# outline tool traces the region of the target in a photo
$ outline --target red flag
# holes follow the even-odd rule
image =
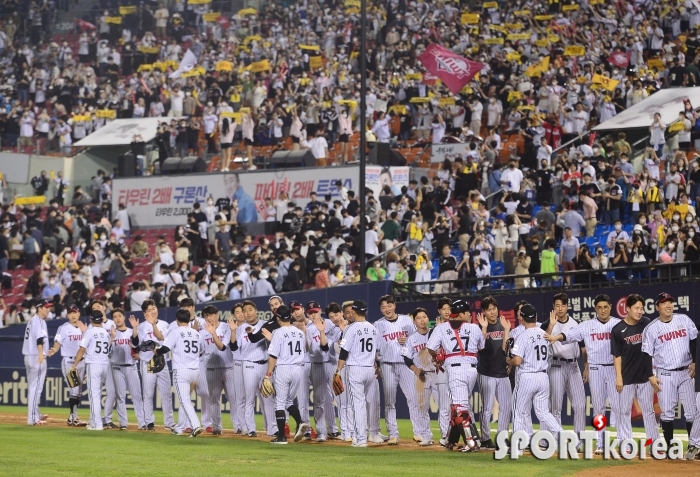
[[[424,67],[429,71],[438,77],[453,94],[457,94],[484,66],[484,64],[472,61],[464,57],[436,44],[430,44],[425,51],[419,58]]]
[[[629,65],[630,59],[630,55],[627,53],[616,51],[609,56],[608,61],[612,64],[620,68],[625,68]]]
[[[228,29],[230,25],[229,19],[227,17],[223,16],[219,16],[216,20],[223,29]]]
[[[81,19],[77,19],[77,25],[80,29],[82,31],[91,30],[95,30],[96,26],[86,21]]]

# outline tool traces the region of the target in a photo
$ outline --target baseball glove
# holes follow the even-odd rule
[[[145,341],[139,345],[139,351],[152,351],[156,348],[158,344],[154,341],[150,340],[146,340],[148,341]]]
[[[334,393],[337,396],[343,393],[344,391],[344,385],[341,376],[338,372],[336,372],[333,378],[332,384]]]
[[[509,358],[513,358],[512,351],[512,349],[514,345],[514,340],[513,338],[509,338],[506,343],[505,355]]]
[[[80,380],[78,373],[76,369],[70,369],[67,374],[66,376],[66,380],[70,388],[74,388],[80,386],[81,383]]]
[[[165,357],[160,355],[155,355],[147,362],[147,371],[154,374],[158,373],[164,369],[166,364]]]
[[[275,391],[273,384],[269,376],[265,376],[261,384],[260,390],[263,397],[266,398],[273,395]]]
[[[446,357],[445,358],[446,355],[443,348],[441,347],[440,347],[437,353],[434,357],[434,365],[436,369],[436,374],[441,372],[445,372],[444,368],[444,364]]]

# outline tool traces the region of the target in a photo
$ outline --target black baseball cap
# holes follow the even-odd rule
[[[536,319],[537,315],[537,310],[533,305],[529,304],[524,304],[520,309],[520,313],[522,317],[525,321],[532,322]]]
[[[53,301],[46,299],[42,299],[38,301],[37,305],[38,309],[40,307],[50,308],[55,306],[54,305]]]
[[[290,310],[287,306],[283,305],[279,306],[275,312],[275,313],[274,317],[282,321],[290,321],[291,319],[291,314]]]
[[[366,313],[368,309],[366,303],[362,300],[354,300],[352,305],[352,309],[355,311],[362,313]]]
[[[658,305],[667,301],[670,301],[675,302],[675,298],[668,293],[664,292],[663,292],[659,294],[658,294],[655,300],[655,305]]]
[[[457,299],[452,302],[451,309],[450,317],[455,317],[459,316],[459,314],[463,313],[467,313],[470,311],[470,307],[468,303],[461,299]]]
[[[308,302],[305,309],[306,313],[321,312],[321,306],[318,302],[314,301],[309,301],[311,302]]]
[[[302,309],[305,307],[298,301],[292,301],[291,303],[290,301],[289,308],[292,310],[298,309]]]
[[[90,313],[90,317],[91,321],[95,322],[100,323],[103,321],[103,315],[101,311],[99,310],[92,310]]]
[[[71,313],[80,312],[80,310],[78,306],[74,304],[72,305],[70,305],[67,309],[67,313]]]

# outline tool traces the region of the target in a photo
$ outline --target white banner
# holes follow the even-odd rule
[[[410,167],[390,167],[388,168],[380,166],[366,166],[365,182],[366,188],[372,190],[375,198],[378,198],[382,189],[386,186],[390,186],[394,195],[400,195],[402,186],[408,186],[410,178]]]
[[[104,126],[76,143],[75,146],[82,147],[94,147],[124,145],[130,145],[133,140],[135,135],[140,135],[144,142],[148,142],[152,140],[156,137],[159,124],[163,122],[169,123],[173,118],[130,118],[128,119],[117,119],[109,122]]]
[[[468,143],[453,143],[451,144],[435,144],[431,145],[431,162],[435,163],[439,162],[440,163],[449,158],[452,162],[457,156],[464,158],[464,156],[468,150]]]
[[[175,176],[157,176],[117,179],[113,180],[113,205],[115,214],[119,203],[125,204],[134,227],[174,226],[186,224],[186,217],[195,202],[201,202],[203,209],[209,196],[215,200],[226,197],[238,201],[239,211],[237,217],[239,223],[265,222],[264,209],[264,199],[268,197],[275,201],[283,190],[287,191],[290,201],[303,208],[310,200],[310,192],[317,192],[319,202],[323,201],[326,194],[330,194],[335,198],[339,196],[335,183],[340,179],[349,190],[359,190],[359,166],[321,168],[232,173],[202,174]]]

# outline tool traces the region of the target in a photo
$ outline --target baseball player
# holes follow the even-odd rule
[[[129,322],[133,328],[126,327],[124,311],[116,307],[112,312],[112,316],[115,326],[112,336],[110,360],[111,364],[111,377],[114,381],[116,400],[116,407],[120,430],[127,431],[128,419],[125,400],[127,389],[131,397],[139,430],[145,430],[147,424],[145,420],[141,386],[137,368],[138,358],[136,358],[138,342],[138,319],[130,315]]]
[[[328,438],[337,439],[340,435],[337,430],[331,385],[333,373],[337,366],[337,361],[333,344],[340,339],[341,331],[330,320],[326,320],[321,317],[321,308],[319,302],[311,301],[305,306],[306,314],[310,321],[307,325],[307,337],[309,345],[309,352],[311,363],[311,379],[314,391],[313,398],[314,419],[316,423],[317,442],[325,442]]]
[[[200,371],[195,389],[198,397],[201,403],[201,423],[206,432],[213,433],[212,421],[212,417],[210,413],[210,396],[206,376],[207,370],[204,361],[204,355],[200,355]],[[188,326],[197,331],[202,331],[206,323],[204,318],[196,315],[194,300],[186,298],[180,301],[180,308],[189,310],[191,318]],[[177,321],[173,321],[169,325],[167,334],[178,327]],[[178,422],[178,425],[184,425],[186,432],[191,432],[191,427],[187,425],[189,423]],[[183,419],[187,417],[185,413],[178,413],[178,417]]]
[[[513,397],[514,401],[514,417],[513,432],[522,431],[528,432],[528,415],[531,415],[533,405],[537,417],[543,427],[550,431],[556,439],[563,429],[555,417],[549,410],[549,392],[550,384],[546,373],[549,366],[548,359],[551,352],[551,346],[545,338],[545,331],[537,326],[537,314],[535,308],[527,303],[520,308],[520,312],[524,329],[515,340],[508,359],[509,365],[518,367],[519,378],[516,392]],[[501,322],[505,331],[509,331],[510,323],[504,318]]]
[[[200,333],[190,327],[191,311],[184,309],[179,309],[176,313],[176,320],[179,326],[168,334],[163,345],[155,350],[156,355],[162,356],[172,351],[173,380],[180,405],[178,414],[183,412],[187,415],[186,419],[180,419],[178,424],[170,432],[175,435],[183,435],[185,430],[181,422],[187,422],[193,427],[188,437],[197,437],[203,430],[191,400],[191,386],[197,382],[200,368],[200,355],[203,351],[203,345]]]
[[[109,356],[112,337],[102,326],[103,314],[99,309],[91,310],[90,316],[92,327],[88,328],[84,334],[74,361],[70,369],[76,369],[81,361],[85,356],[88,393],[90,405],[90,419],[86,430],[99,431],[105,429],[101,415],[101,406],[102,388],[109,374]]]
[[[284,305],[284,301],[283,300],[280,296],[274,295],[269,298],[268,303],[270,307],[270,309],[273,315],[274,315],[276,311],[280,306]]]
[[[492,442],[490,426],[495,399],[499,404],[498,427],[498,432],[508,431],[511,418],[512,402],[512,395],[505,354],[503,350],[505,331],[501,322],[504,318],[500,317],[497,301],[492,296],[488,296],[481,301],[482,314],[477,314],[477,319],[485,339],[485,345],[478,353],[478,364],[477,369],[479,386],[482,396],[481,429],[481,447],[487,449],[495,449],[496,445]]]
[[[410,420],[413,426],[414,441],[421,442],[422,438],[416,423],[417,409],[417,400],[415,394],[415,376],[405,365],[400,351],[409,337],[417,330],[410,316],[396,314],[396,308],[394,296],[386,295],[380,298],[379,305],[383,317],[376,321],[374,325],[380,337],[379,342],[378,354],[384,391],[385,413],[385,419],[389,436],[388,445],[398,445],[399,439],[399,433],[396,418],[396,402],[397,388],[400,386],[408,404]]]
[[[436,368],[435,385],[432,397],[438,405],[438,418],[441,434],[440,444],[444,446],[447,442],[447,436],[450,426],[450,398],[447,378],[447,374],[445,370]],[[438,315],[435,321],[435,326],[431,329],[430,334],[432,334],[433,330],[439,325],[449,320],[451,309],[452,299],[445,297],[438,299]],[[437,353],[440,354],[440,349]]]
[[[682,402],[686,425],[689,436],[689,445],[685,455],[685,459],[694,459],[700,450],[700,426],[693,426],[696,415],[696,405],[693,379],[695,372],[694,354],[698,332],[695,324],[687,315],[674,313],[674,299],[669,293],[660,293],[654,301],[659,317],[648,324],[644,329],[642,337],[642,352],[652,357],[656,368],[655,373],[647,377],[657,395],[661,411],[661,425],[666,443],[670,447],[673,436],[673,422],[678,401]]]
[[[645,299],[635,293],[626,298],[627,315],[625,319],[614,326],[611,331],[611,352],[614,357],[615,379],[615,387],[619,396],[617,429],[620,442],[633,437],[632,433],[631,412],[635,396],[641,409],[647,438],[653,441],[659,439],[658,425],[654,410],[654,391],[648,379],[652,372],[652,359],[650,355],[642,352],[642,341],[643,331],[650,322],[649,318],[643,316]]]
[[[353,322],[346,328],[341,341],[341,348],[336,373],[339,374],[347,364],[347,391],[352,409],[355,439],[352,444],[353,447],[367,447],[367,438],[368,420],[367,407],[368,395],[376,378],[376,362],[379,334],[376,328],[366,321],[367,305],[363,300],[355,300],[352,305],[353,315]]]
[[[612,303],[609,296],[602,294],[595,297],[594,302],[596,313],[596,318],[585,321],[567,331],[555,336],[546,335],[546,339],[551,343],[559,341],[563,343],[577,343],[581,341],[585,344],[583,382],[589,381],[594,416],[604,414],[606,409],[606,398],[610,401],[611,413],[615,416],[613,421],[618,422],[619,410],[619,397],[615,385],[615,372],[611,350],[610,338],[612,329],[621,321],[617,318],[611,316],[611,309]],[[597,435],[597,442],[595,454],[602,455],[604,439],[603,430],[598,430]]]
[[[402,354],[405,364],[415,376],[415,389],[417,400],[418,414],[416,418],[421,438],[420,446],[428,446],[433,444],[429,413],[430,397],[436,390],[435,377],[435,368],[432,358],[426,348],[429,336],[428,324],[429,320],[427,312],[424,308],[416,308],[412,314],[416,330],[406,341],[402,349]]]
[[[49,357],[53,356],[60,348],[62,359],[61,370],[68,384],[67,374],[73,363],[80,346],[84,331],[87,329],[86,325],[80,321],[80,309],[75,305],[70,305],[67,310],[67,315],[68,321],[60,326],[57,331],[54,340],[54,345],[48,352]],[[82,424],[78,418],[77,409],[80,403],[82,383],[85,377],[85,363],[81,362],[77,369],[81,385],[69,389],[69,401],[68,401],[70,412],[67,422],[67,426],[81,426]]]
[[[528,305],[528,302],[523,300],[516,303],[514,310],[515,319],[519,324],[514,329],[505,331],[503,349],[508,357],[514,341],[525,329],[520,311],[524,305]],[[510,369],[509,377],[511,381],[511,387],[513,391],[513,396],[517,392],[518,378],[517,376],[518,368],[511,366]],[[534,432],[532,426],[531,413],[525,416],[526,420],[526,431],[530,435]],[[512,416],[514,412],[514,401],[511,412]],[[541,323],[537,322],[537,327],[541,326]]]
[[[231,412],[236,436],[244,434],[245,422],[243,418],[245,406],[245,399],[243,373],[243,360],[240,349],[236,349],[232,354],[234,366],[234,386],[235,390],[234,397],[234,402],[230,402]],[[229,320],[229,326],[232,322],[236,325],[235,329],[231,327],[230,338],[231,340],[235,339],[238,328],[244,326],[245,322],[242,303],[235,303],[231,311],[234,320]]]
[[[390,437],[380,434],[380,396],[379,383],[380,371],[377,366],[375,375],[375,379],[370,385],[369,391],[366,394],[368,423],[370,436],[368,442],[380,444],[388,441]],[[354,301],[344,301],[342,307],[343,316],[348,325],[354,323],[355,319],[355,313],[353,307]],[[354,419],[354,412],[352,412],[352,404],[348,402],[350,410],[348,414],[349,422],[349,426],[353,433],[355,428]],[[345,391],[342,395],[346,395],[349,402],[350,399],[349,391]],[[341,378],[344,378],[342,371]]]
[[[338,355],[343,334],[348,325],[340,305],[332,301],[326,308],[325,312],[331,321],[338,329],[340,333],[337,340],[332,347],[333,352],[329,354],[329,358],[334,360],[336,370],[337,368],[337,356]],[[350,427],[350,417],[347,415],[352,412],[348,405],[347,392],[344,392],[337,396],[338,404],[338,414],[340,422],[340,434],[339,439],[346,442],[352,442],[352,437],[354,433],[354,426]],[[341,378],[343,382],[347,382],[347,366],[341,373]]]
[[[294,439],[296,443],[302,440],[309,426],[303,422],[299,408],[293,402],[298,393],[297,389],[302,383],[302,377],[304,370],[302,365],[304,356],[307,352],[307,339],[304,332],[291,324],[292,317],[288,307],[280,305],[275,310],[274,318],[280,326],[272,335],[268,351],[269,355],[266,377],[273,379],[275,398],[275,416],[278,430],[276,438],[270,442],[274,444],[288,444],[285,432],[286,411],[296,422],[297,427]]]
[[[47,425],[48,415],[40,414],[39,405],[46,376],[47,365],[46,360],[49,349],[49,343],[47,327],[45,321],[53,305],[50,300],[42,300],[38,303],[36,313],[27,324],[23,345],[23,352],[28,386],[27,390],[28,412],[27,425]]]
[[[583,342],[564,344],[556,342],[552,345],[551,364],[549,371],[550,391],[550,409],[560,426],[561,424],[562,401],[565,392],[572,405],[574,412],[574,430],[579,435],[585,428],[585,394],[583,378],[578,363],[579,354],[583,354],[584,363],[586,350]],[[554,295],[554,309],[550,314],[550,318],[540,326],[549,335],[570,334],[574,328],[578,326],[577,322],[568,316],[568,297],[564,292]]]
[[[254,302],[246,300],[243,304],[243,312],[246,324],[237,328],[236,341],[231,337],[231,350],[235,351],[240,348],[243,364],[243,375],[245,399],[244,420],[249,437],[257,437],[255,418],[254,414],[256,397],[260,398],[263,415],[266,425],[267,435],[276,437],[277,431],[276,420],[274,416],[274,402],[272,397],[263,398],[260,392],[260,386],[266,372],[268,360],[267,352],[268,342],[261,330],[266,323],[258,318],[257,309]]]
[[[145,418],[148,431],[155,431],[154,405],[156,386],[159,390],[161,395],[165,429],[172,429],[176,426],[173,416],[173,409],[170,373],[167,367],[156,374],[147,372],[147,364],[153,356],[153,351],[141,351],[139,355]],[[168,323],[158,319],[158,310],[153,300],[148,299],[143,302],[141,307],[146,320],[138,325],[138,339],[141,344],[147,341],[152,341],[160,345],[164,344],[168,328]]]
[[[303,369],[301,381],[298,391],[297,399],[299,408],[303,422],[308,425],[306,434],[303,438],[306,440],[311,440],[310,423],[310,414],[309,409],[311,378],[311,363],[308,351],[303,357]],[[310,320],[306,317],[304,307],[299,301],[291,301],[289,307],[292,318],[292,324],[307,334],[307,329],[310,324]]]
[[[113,412],[116,402],[116,393],[114,385],[114,381],[112,375],[113,372],[111,367],[107,370],[106,389],[106,396],[103,417],[102,419],[104,428],[109,429],[113,429],[118,427],[113,423]],[[115,326],[113,320],[108,318],[106,314],[106,307],[98,300],[93,300],[90,304],[88,308],[91,311],[99,310],[102,314],[102,327],[111,337]],[[89,329],[93,324],[88,324]]]
[[[221,394],[224,389],[231,408],[230,415],[235,428],[235,423],[233,419],[236,400],[236,392],[234,379],[233,353],[229,347],[232,331],[234,334],[237,327],[234,319],[230,318],[229,323],[220,323],[218,317],[218,309],[212,305],[208,305],[201,311],[206,323],[201,332],[204,349],[204,363],[206,371],[206,380],[208,384],[208,395],[210,400],[208,407],[214,435],[221,435],[222,431],[221,402]]]
[[[458,405],[469,412],[472,424],[474,421],[474,414],[469,401],[477,376],[477,352],[485,347],[485,339],[480,327],[475,324],[471,323],[470,307],[466,301],[458,299],[452,303],[449,321],[436,327],[428,340],[427,348],[432,356],[437,357],[438,363],[447,370],[449,387],[452,405]],[[441,346],[445,352],[444,356],[438,356],[437,351]]]

